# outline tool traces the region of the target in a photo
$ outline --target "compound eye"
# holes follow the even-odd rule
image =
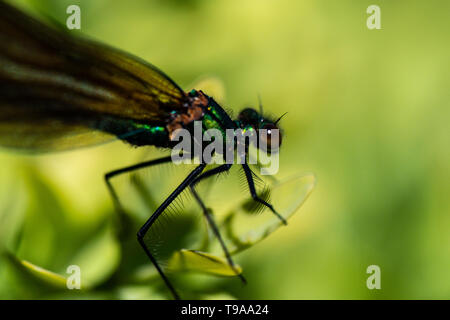
[[[280,146],[281,146],[282,138],[281,132],[277,126],[271,123],[265,123],[259,130],[259,145],[264,151],[268,151],[268,152],[272,151],[277,152]],[[278,135],[278,140],[277,138]]]
[[[246,108],[239,113],[238,119],[241,123],[246,124],[252,125],[252,126],[256,125],[259,119],[259,115],[257,111],[251,108]]]

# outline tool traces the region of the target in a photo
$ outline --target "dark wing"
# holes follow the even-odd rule
[[[73,37],[49,27],[0,0],[0,144],[12,147],[36,149],[57,149],[58,144],[68,138],[74,142],[80,134],[84,139],[73,146],[88,145],[105,138],[105,134],[93,133],[94,139],[85,139],[87,133],[99,128],[98,124],[106,117],[110,119],[127,120],[150,124],[165,124],[168,120],[171,112],[186,112],[186,95],[172,80],[155,67],[139,59],[118,50],[87,40]]]

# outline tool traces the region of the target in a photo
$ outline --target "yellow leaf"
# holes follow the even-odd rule
[[[171,258],[168,266],[171,271],[189,271],[212,274],[222,276],[235,276],[242,273],[242,268],[238,265],[231,267],[225,259],[214,255],[199,251],[183,249],[182,250],[175,252]]]
[[[14,255],[10,253],[6,253],[6,256],[12,263],[22,274],[47,285],[48,286],[54,289],[58,289],[62,290],[67,289],[66,282],[66,278],[60,275],[33,264],[25,260],[21,260]]]

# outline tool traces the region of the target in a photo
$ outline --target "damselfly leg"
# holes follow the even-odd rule
[[[191,172],[185,179],[169,196],[157,209],[150,217],[140,229],[137,234],[138,241],[153,264],[175,299],[180,299],[180,297],[156,260],[153,256],[144,240],[146,234],[152,225],[162,213],[183,190],[192,183],[193,180],[202,172],[206,165],[207,164],[201,164]],[[105,174],[105,180],[109,191],[113,199],[114,204],[119,213],[124,215],[124,211],[116,192],[110,181],[112,177],[144,168],[169,162],[171,161],[171,156],[151,160],[127,167],[115,170]]]
[[[173,295],[175,299],[181,299],[177,293],[172,285],[158,264],[155,258],[151,254],[149,249],[144,241],[144,238],[149,229],[161,214],[174,200],[185,188],[191,184],[194,180],[205,168],[206,164],[201,164],[195,168],[185,179],[169,196],[158,208],[151,216],[141,228],[137,234],[137,238],[139,242],[150,259],[155,266],[169,289]]]
[[[191,183],[190,188],[193,195],[196,200],[202,209],[203,213],[209,224],[214,234],[218,240],[223,250],[226,257],[227,261],[231,268],[235,271],[236,275],[240,278],[243,283],[247,283],[244,277],[235,267],[235,264],[232,259],[228,249],[225,244],[220,233],[213,216],[211,212],[205,205],[203,201],[198,193],[195,188],[196,184],[205,179],[229,170],[231,168],[231,164],[224,164],[201,174]]]
[[[150,160],[126,167],[111,171],[105,174],[104,177],[109,193],[113,201],[114,206],[120,222],[123,223],[128,221],[125,211],[113,186],[111,182],[112,178],[119,175],[141,169],[170,162],[172,160],[171,156],[167,156],[161,158]],[[124,235],[123,229],[124,229],[123,225],[119,225],[119,235]]]
[[[254,201],[258,202],[267,207],[281,220],[283,224],[287,225],[287,221],[276,211],[272,205],[263,199],[260,198],[257,193],[255,187],[254,181],[253,174],[249,166],[245,163],[246,164],[242,164],[244,170],[251,195]]]

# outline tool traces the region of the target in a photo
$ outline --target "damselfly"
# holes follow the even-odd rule
[[[200,123],[202,132],[209,129],[220,130],[223,140],[227,129],[242,129],[257,138],[257,146],[273,144],[271,133],[277,131],[277,121],[263,116],[261,112],[248,108],[241,111],[235,120],[211,97],[199,90],[194,89],[187,93],[156,67],[128,54],[101,44],[77,37],[52,28],[0,1],[0,145],[37,152],[61,150],[91,145],[113,138],[119,139],[135,147],[152,146],[169,149],[174,148],[176,142],[172,139],[178,129],[185,129],[192,133],[195,123]],[[137,233],[138,241],[175,298],[180,297],[144,241],[145,235],[164,210],[187,188],[192,192],[221,247],[231,268],[244,280],[235,264],[214,220],[196,189],[198,182],[229,170],[233,164],[227,162],[206,171],[207,162],[201,161],[160,205]],[[118,211],[124,211],[119,198],[111,183],[111,178],[135,170],[170,162],[173,157],[167,156],[110,172],[105,175],[106,184]],[[253,201],[269,208],[283,224],[287,222],[266,199],[258,194],[255,187],[255,175],[251,170],[246,159],[241,164]],[[199,145],[198,141],[193,138],[193,145]],[[232,149],[238,144],[233,140]],[[277,147],[281,144],[281,135]]]

